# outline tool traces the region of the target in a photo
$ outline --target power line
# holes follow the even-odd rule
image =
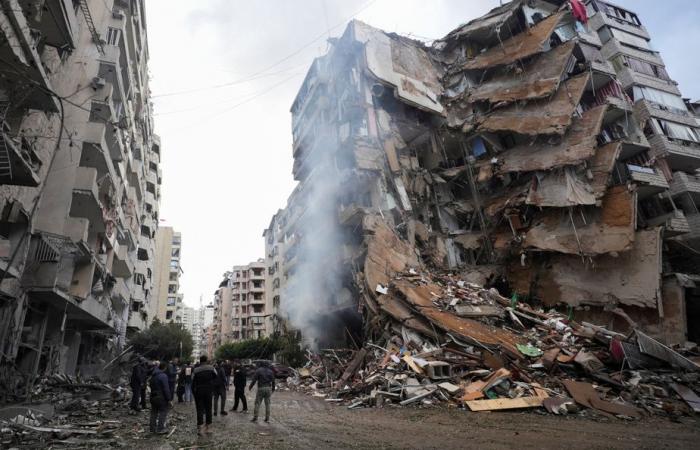
[[[289,71],[298,69],[306,65],[305,63],[276,72],[264,74],[254,74],[244,78],[221,84],[179,91],[177,91],[156,95],[152,95],[151,98],[160,98],[180,95],[184,95],[203,91],[222,88],[244,83],[267,77],[288,73]]]
[[[295,78],[300,74],[295,74],[263,90],[259,91],[255,93],[250,97],[242,101],[208,116],[202,120],[187,127],[179,128],[172,133],[175,133],[185,131],[210,120],[213,118],[235,109],[270,92],[270,91]]]
[[[248,77],[222,84],[188,90],[150,96],[153,98],[168,96],[182,95],[203,90],[222,88],[260,78],[267,75],[263,75],[270,69],[274,68],[297,55],[315,43],[326,35],[330,35],[330,31],[343,25],[353,18],[373,5],[378,0],[371,0],[350,16],[328,28],[308,42],[293,52],[282,58],[270,65],[248,76]]]
[[[172,110],[159,113],[154,113],[155,117],[167,115],[175,114],[183,112],[187,112],[203,108],[219,106],[223,103],[238,100],[244,99],[251,95],[255,95],[257,93],[248,93],[245,94],[218,101],[214,103],[210,103],[197,105],[190,107],[176,110]],[[296,72],[292,74],[292,76],[301,75],[304,73],[302,72]]]

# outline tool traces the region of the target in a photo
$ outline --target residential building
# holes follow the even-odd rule
[[[700,163],[698,123],[665,70],[661,56],[651,48],[647,31],[634,13],[601,1],[587,1],[585,18],[571,8],[571,2],[554,0],[516,0],[460,27],[428,46],[416,40],[381,31],[354,20],[326,54],[314,60],[292,106],[293,174],[298,183],[284,210],[277,213],[265,233],[268,287],[279,269],[287,275],[279,308],[310,345],[342,345],[363,335],[363,324],[389,315],[409,325],[408,316],[389,301],[387,281],[411,265],[399,248],[412,247],[410,263],[463,272],[476,282],[548,307],[568,308],[576,319],[601,324],[624,333],[638,326],[667,343],[680,343],[697,334],[698,312],[687,315],[697,298],[700,261],[694,246],[692,214],[697,214],[694,178]]]
[[[246,265],[233,267],[232,271],[226,273],[223,280],[215,293],[214,300],[213,336],[215,347],[227,342],[233,342],[270,336],[274,330],[274,316],[272,302],[266,295],[266,275],[267,269],[264,258]]]
[[[196,361],[202,354],[208,354],[208,331],[213,321],[213,316],[214,308],[213,304],[207,304],[209,305],[199,307],[195,312],[195,320],[192,333],[194,343],[193,358]]]
[[[161,183],[159,138],[154,134],[148,82],[148,50],[144,0],[107,0],[100,2],[53,0],[34,2],[7,0],[0,4],[0,127],[0,306],[0,364],[26,374],[30,380],[45,373],[58,372],[87,375],[98,373],[113,351],[124,347],[127,331],[145,328],[151,296],[154,234],[157,227]]]
[[[155,301],[153,302],[154,308],[152,317],[166,323],[170,322],[183,323],[184,295],[180,291],[180,278],[182,274],[181,255],[182,238],[181,233],[177,232],[171,227],[159,227],[156,233],[156,250],[154,279],[155,286],[154,295]]]
[[[196,325],[198,325],[198,315],[199,311],[194,308],[185,305],[182,309],[182,322],[183,328],[187,330],[193,336]]]

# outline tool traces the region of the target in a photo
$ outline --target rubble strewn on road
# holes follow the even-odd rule
[[[376,286],[376,301],[386,313],[378,322],[377,341],[366,343],[360,350],[326,350],[310,355],[308,363],[298,371],[298,376],[288,380],[291,387],[351,408],[397,405],[433,405],[439,403],[475,411],[540,408],[554,414],[567,414],[593,410],[599,415],[636,418],[651,414],[673,416],[691,413],[698,405],[694,391],[700,389],[700,368],[697,348],[671,349],[640,332],[623,335],[589,323],[579,323],[554,310],[536,309],[514,298],[504,298],[494,288],[486,289],[463,280],[455,273],[435,274],[411,269],[397,275],[385,286]]]

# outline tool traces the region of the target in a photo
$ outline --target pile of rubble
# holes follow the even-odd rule
[[[486,289],[449,274],[436,276],[411,269],[397,275],[386,285],[377,284],[374,294],[383,311],[390,313],[374,323],[379,329],[374,343],[368,342],[359,350],[327,350],[309,356],[309,361],[289,383],[291,387],[350,407],[444,403],[477,411],[529,408],[543,408],[554,414],[578,412],[584,407],[602,415],[635,418],[648,414],[680,415],[700,411],[700,399],[694,393],[700,386],[698,347],[675,350],[638,331],[626,336],[586,322],[579,323],[554,310],[538,310],[524,303],[501,296],[494,288]]]
[[[123,386],[114,386],[100,382],[98,379],[83,379],[59,374],[44,378],[37,383],[31,393],[29,402],[7,406],[0,408],[0,443],[5,449],[15,444],[32,447],[51,444],[67,446],[105,444],[116,442],[115,430],[120,428],[122,421],[107,418],[120,415],[115,410],[126,401],[127,391]]]

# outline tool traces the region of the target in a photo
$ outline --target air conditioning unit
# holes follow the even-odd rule
[[[123,11],[119,10],[115,11],[113,11],[112,14],[113,18],[119,20],[123,20],[125,19],[125,15]]]
[[[99,77],[94,77],[92,80],[92,85],[93,89],[97,90],[105,87],[106,83],[106,79]]]

